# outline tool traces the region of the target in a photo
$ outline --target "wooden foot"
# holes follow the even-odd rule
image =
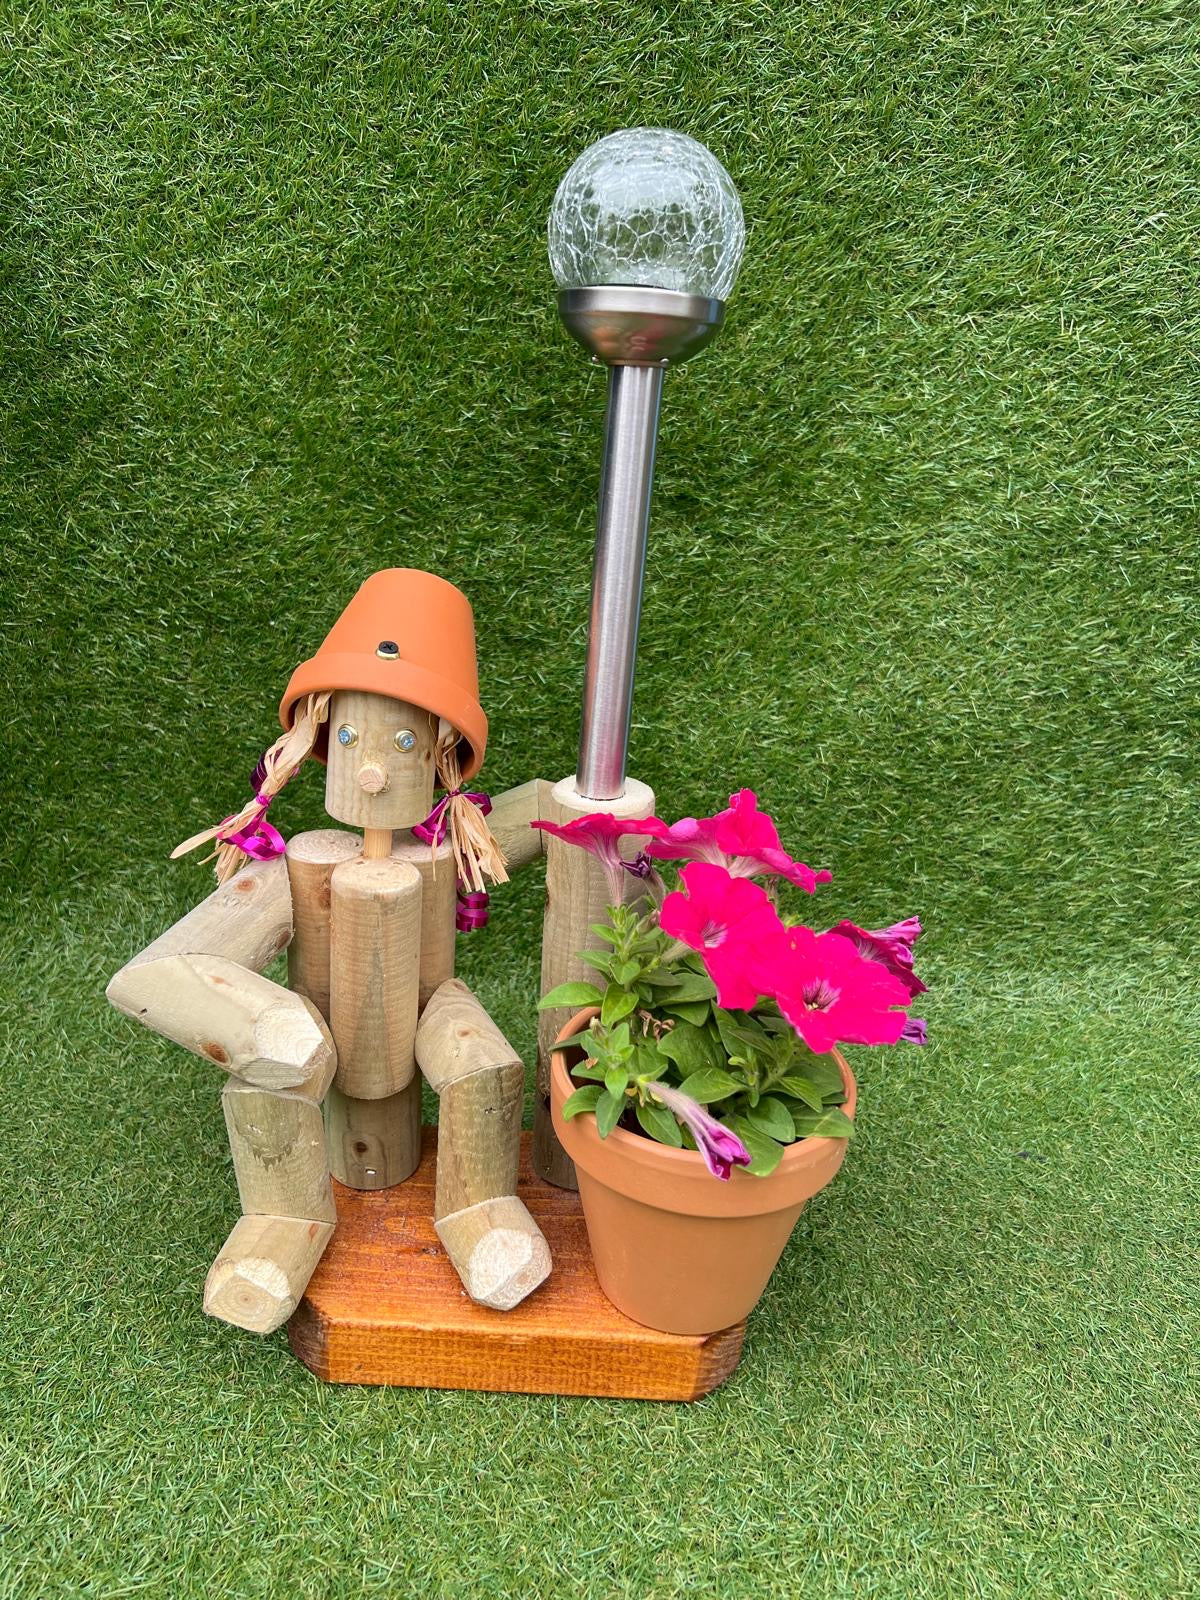
[[[523,1203],[513,1195],[481,1202],[466,1209],[438,1218],[435,1229],[468,1294],[478,1303],[503,1311],[511,1310],[544,1281],[552,1268],[547,1242]]]
[[[248,1216],[239,1219],[209,1272],[204,1291],[204,1310],[210,1315],[250,1332],[269,1333],[283,1324],[294,1311],[317,1264],[334,1231],[331,1223],[280,1217]]]
[[[433,1227],[437,1134],[427,1128],[421,1165],[403,1187],[378,1193],[359,1193],[336,1187],[338,1227],[289,1325],[289,1338],[295,1355],[324,1381],[681,1401],[697,1399],[726,1379],[738,1363],[746,1324],[706,1337],[661,1334],[628,1320],[603,1296],[594,1273],[578,1194],[538,1181],[529,1166],[529,1136],[525,1136],[517,1194],[549,1244],[555,1265],[547,1281],[512,1310],[499,1312],[469,1299]]]

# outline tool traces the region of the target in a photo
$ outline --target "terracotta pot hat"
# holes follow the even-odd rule
[[[472,778],[484,763],[488,721],[479,703],[473,615],[469,601],[455,586],[434,574],[414,569],[388,569],[375,573],[362,584],[314,656],[295,669],[280,705],[280,722],[286,731],[292,726],[297,702],[310,693],[338,690],[368,691],[412,703],[449,722],[461,735],[459,755],[463,780]],[[324,724],[312,753],[322,761],[326,760],[328,729]]]

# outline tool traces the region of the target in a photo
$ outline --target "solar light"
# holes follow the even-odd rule
[[[548,222],[550,263],[559,288],[559,314],[572,336],[610,370],[577,787],[580,794],[600,801],[623,794],[656,439],[664,371],[702,350],[717,333],[740,263],[745,238],[741,203],[726,171],[706,147],[676,131],[642,128],[613,133],[584,150],[558,186]]]

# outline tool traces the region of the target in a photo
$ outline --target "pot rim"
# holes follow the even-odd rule
[[[559,1033],[551,1057],[553,1119],[557,1133],[576,1165],[602,1182],[648,1204],[713,1216],[748,1216],[806,1200],[832,1180],[844,1157],[848,1139],[829,1136],[811,1136],[786,1147],[778,1168],[765,1178],[735,1168],[727,1183],[713,1177],[699,1152],[662,1145],[648,1137],[617,1127],[602,1141],[592,1116],[562,1121],[561,1105],[575,1087],[558,1041],[577,1033],[600,1011],[594,1005],[575,1014]],[[853,1119],[858,1089],[852,1072],[840,1050],[832,1050],[848,1094],[843,1110]],[[663,1205],[665,1187],[674,1190],[677,1204]]]

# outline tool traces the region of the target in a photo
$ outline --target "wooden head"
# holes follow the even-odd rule
[[[424,820],[432,808],[435,784],[435,753],[438,719],[419,706],[381,694],[352,690],[335,691],[329,706],[327,773],[325,804],[327,813],[337,821],[366,829],[409,828]]]

